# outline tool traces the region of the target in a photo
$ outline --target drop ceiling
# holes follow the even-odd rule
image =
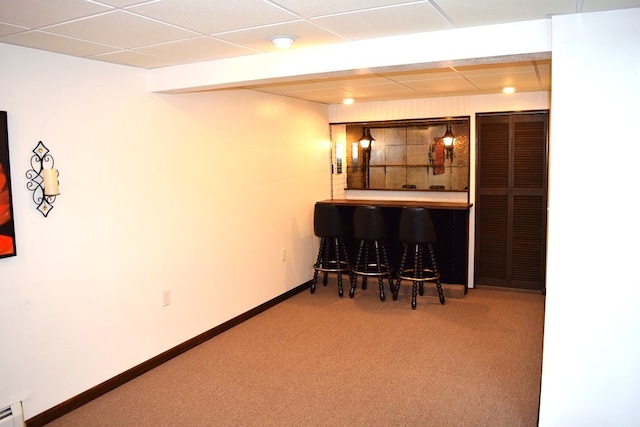
[[[640,6],[640,0],[431,0],[419,1],[397,0],[152,0],[0,0],[0,42],[89,59],[148,69],[175,66],[234,57],[274,52],[270,39],[276,35],[294,35],[296,40],[291,50],[383,37],[548,18],[554,15],[591,12]],[[546,91],[551,89],[551,63],[548,56],[503,63],[477,64],[452,67],[258,85],[246,88],[329,104],[341,102],[344,97],[367,101],[499,93],[504,85],[515,86],[517,91]]]

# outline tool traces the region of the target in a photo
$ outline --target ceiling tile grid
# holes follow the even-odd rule
[[[270,40],[275,35],[288,34],[296,37],[292,50],[366,39],[492,24],[542,19],[559,14],[578,13],[635,7],[640,7],[640,0],[367,0],[47,0],[0,0],[0,42],[91,59],[150,69],[276,51]],[[317,86],[298,91],[287,90],[288,95],[321,102],[339,102],[339,97],[349,94],[375,100],[396,99],[400,96],[442,96],[464,93],[496,93],[504,83],[515,82],[523,90],[550,90],[550,63],[534,61],[519,71],[500,66],[496,68],[439,70],[443,75],[439,76],[426,70],[408,74],[384,75],[385,84],[373,84],[354,87],[336,80],[330,89],[319,90]],[[263,86],[260,90],[279,92],[280,86]],[[398,96],[386,88],[395,86]]]
[[[127,10],[146,17],[183,28],[187,28],[202,34],[214,34],[224,32],[292,21],[300,18],[296,15],[262,0],[235,0],[231,1],[211,0],[165,0],[161,1],[131,6]]]
[[[311,19],[312,22],[332,31],[345,36],[352,40],[360,40],[381,37],[450,29],[453,27],[427,2],[420,2],[416,3],[391,6],[341,14],[331,15]]]

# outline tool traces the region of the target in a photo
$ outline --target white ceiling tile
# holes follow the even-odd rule
[[[369,100],[385,100],[409,98],[414,98],[419,97],[419,94],[409,89],[400,86],[388,85],[371,86],[363,87],[363,90],[353,91],[349,91],[339,88],[332,91],[315,89],[311,89],[304,91],[295,91],[284,93],[281,95],[302,99],[311,100],[315,102],[327,103],[327,104],[339,102],[345,97],[352,97],[359,102],[365,102]],[[271,94],[271,89],[267,91]]]
[[[529,75],[514,77],[516,76],[498,75],[474,76],[468,80],[476,87],[484,92],[489,91],[499,92],[502,87],[509,86],[515,87],[517,91],[522,91],[541,90],[536,74],[527,74]]]
[[[307,92],[302,89],[296,90],[296,89],[279,86],[273,87],[265,86],[267,87],[259,86],[253,86],[245,88],[248,89],[262,91],[269,93],[287,96],[291,94],[302,93]],[[320,91],[320,88],[314,88],[312,85],[308,91]]]
[[[255,51],[212,38],[208,36],[201,36],[199,37],[134,49],[135,51],[171,59],[176,59],[185,62],[198,62],[229,57],[246,55],[255,53]]]
[[[11,23],[31,28],[38,28],[43,26],[83,17],[111,10],[111,8],[91,2],[83,0],[58,0],[54,1],[48,0],[0,0],[0,22]]]
[[[529,61],[523,62],[501,64],[483,64],[459,67],[454,67],[455,70],[466,77],[500,74],[505,74],[530,73],[535,71],[534,65],[533,61]]]
[[[545,90],[550,86],[541,83],[550,81],[550,60],[538,61],[534,61],[513,63],[509,64],[491,64],[462,67],[456,67],[456,70],[476,87],[486,93],[498,93],[502,87],[509,86],[514,86],[517,91],[522,91]],[[541,76],[547,74],[549,75],[548,79],[542,81]]]
[[[265,52],[275,51],[279,49],[273,47],[270,38],[276,35],[292,35],[297,37],[293,46],[294,49],[305,48],[315,46],[338,43],[347,41],[346,39],[323,29],[306,21],[295,21],[287,23],[278,24],[219,34],[214,35],[217,38]]]
[[[466,87],[450,86],[437,86],[430,88],[425,88],[415,91],[420,96],[414,96],[414,98],[445,97],[454,96],[477,95],[486,94],[483,91],[470,85]]]
[[[324,0],[320,1],[316,0],[273,0],[273,3],[277,4],[296,14],[306,18],[316,17],[326,15],[336,14],[393,5],[416,2],[407,0]]]
[[[192,37],[198,34],[192,32],[167,25],[122,11],[116,11],[85,19],[78,20],[46,28],[47,31],[63,35],[87,40],[98,43],[125,48],[137,47]]]
[[[170,60],[139,52],[125,50],[107,54],[94,56],[93,58],[97,60],[118,64],[151,69],[156,68],[163,67],[176,64],[175,60]]]
[[[407,5],[393,6],[379,9],[367,10],[360,12],[356,15],[349,13],[311,19],[314,23],[354,40],[422,32],[428,29],[432,31],[449,29],[450,25],[437,13],[430,4],[422,2]]]
[[[291,34],[298,37],[293,50],[363,39],[440,30],[450,28],[547,18],[555,14],[598,11],[640,6],[639,0],[326,0],[0,0],[0,43],[8,43],[142,68],[153,68],[273,51],[269,38],[277,34]],[[252,88],[318,102],[335,103],[348,94],[359,100],[378,100],[463,95],[481,93],[496,93],[504,83],[515,82],[516,90],[551,90],[551,60],[536,60],[511,64],[484,64],[476,66],[396,72],[365,76],[323,79],[313,78],[300,82],[263,85]]]
[[[261,0],[235,0],[231,1],[219,0],[166,0],[159,2],[155,2],[132,7],[127,10],[168,23],[187,28],[206,34],[214,34],[234,30],[295,20],[297,16],[272,5]]]
[[[359,102],[378,101],[390,101],[396,99],[408,99],[419,98],[423,95],[413,90],[401,87],[383,88],[371,89],[359,96],[353,98]]]
[[[323,91],[335,88],[335,85],[318,80],[312,80],[314,81],[291,82],[287,82],[279,84],[264,84],[251,86],[251,88],[263,89],[277,93],[283,94],[316,90],[321,90]]]
[[[401,83],[405,86],[418,91],[432,92],[434,91],[469,90],[473,91],[476,87],[463,78],[459,77],[451,77],[453,78],[429,80],[418,80],[405,82]]]
[[[549,88],[551,87],[551,66],[550,62],[545,64],[537,65],[539,79],[542,86],[542,87]]]
[[[100,2],[101,3],[109,5],[114,7],[118,7],[121,8],[137,4],[150,2],[148,1],[150,0],[99,0]]]
[[[356,90],[355,89],[363,86],[378,85],[385,85],[390,83],[389,79],[379,75],[364,75],[360,76],[356,76],[337,79],[330,79],[326,82],[334,85],[338,84],[342,87]]]
[[[39,31],[30,31],[8,36],[2,38],[3,42],[19,45],[27,47],[36,48],[58,53],[75,56],[85,57],[108,52],[113,51],[113,47],[93,43]]]
[[[640,7],[640,0],[583,0],[583,5],[582,12],[589,12],[602,11],[614,9],[620,9],[627,8]]]
[[[576,0],[535,0],[531,1],[497,0],[475,0],[471,1],[449,0],[435,0],[435,2],[452,21],[458,27],[493,24],[541,19],[547,18],[551,15],[572,13],[576,12]]]
[[[403,91],[409,93],[415,92],[410,88],[408,88],[393,82],[387,80],[386,83],[381,84],[363,85],[353,89],[361,94],[365,96],[376,94],[382,94],[391,93],[399,91]]]
[[[18,33],[26,30],[28,28],[18,26],[16,25],[5,24],[0,22],[0,36],[2,36],[10,34]]]
[[[444,69],[433,69],[414,71],[399,72],[385,75],[395,81],[401,83],[427,80],[428,81],[435,81],[443,79],[448,79],[457,77],[456,72],[449,68]]]
[[[293,98],[305,100],[314,102],[328,104],[335,103],[333,98],[329,93],[320,91],[321,92],[312,92],[306,93],[282,95],[287,96]]]

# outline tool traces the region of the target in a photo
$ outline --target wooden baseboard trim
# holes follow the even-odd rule
[[[27,427],[38,427],[43,426],[97,398],[141,375],[157,367],[171,359],[255,316],[310,287],[311,281],[309,281],[228,321],[205,332],[154,357],[120,374],[33,417],[25,421]]]

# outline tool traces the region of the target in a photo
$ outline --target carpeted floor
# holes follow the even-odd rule
[[[473,289],[462,299],[449,299],[443,307],[436,297],[419,297],[416,311],[410,309],[410,285],[403,285],[397,301],[380,302],[376,286],[357,291],[355,298],[338,298],[335,283],[330,281],[327,287],[318,286],[315,294],[301,293],[49,424],[53,426],[440,426],[536,426],[539,400],[544,310],[544,296],[536,293],[485,288]]]

